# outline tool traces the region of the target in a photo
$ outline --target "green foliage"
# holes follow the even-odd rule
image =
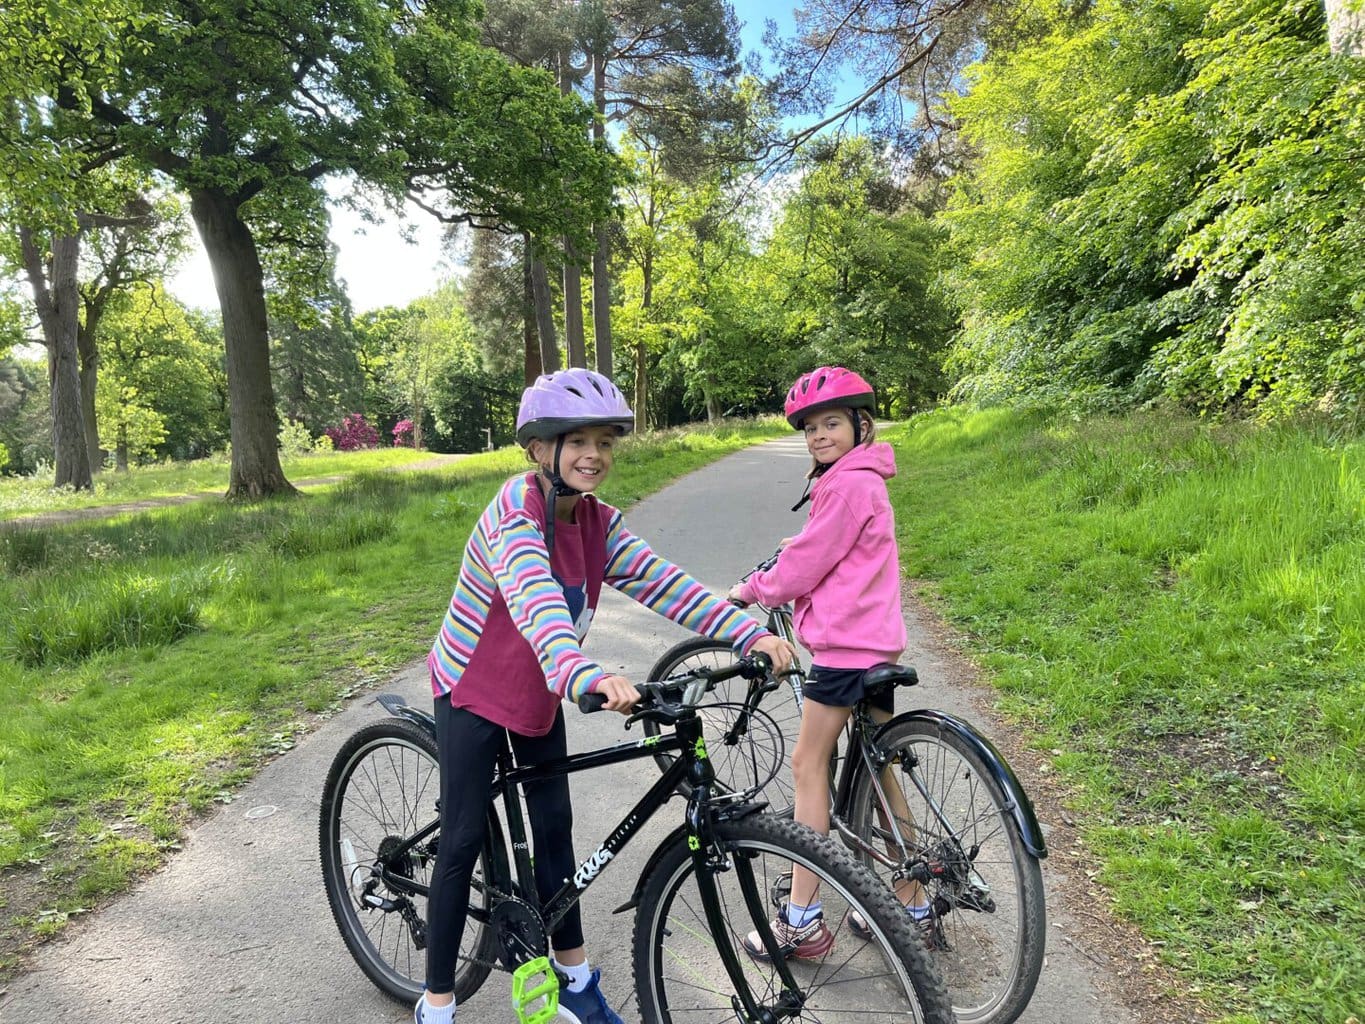
[[[1360,766],[1365,730],[1365,438],[1310,422],[1280,426],[1212,425],[1170,413],[1084,418],[996,409],[983,412],[941,411],[888,431],[901,472],[890,484],[905,567],[962,629],[1001,692],[1001,706],[1036,730],[1036,742],[1077,795],[1076,816],[1119,910],[1136,920],[1190,987],[1201,989],[1214,1020],[1295,1024],[1349,1019],[1365,986],[1365,919],[1358,891],[1365,857],[1365,788]]]
[[[313,433],[341,420],[343,414],[362,406],[364,386],[363,376],[357,356],[357,342],[352,330],[350,305],[342,289],[327,274],[327,280],[306,305],[292,309],[278,307],[271,320],[271,370],[276,401],[281,420],[301,420]]]
[[[786,379],[819,364],[842,364],[860,371],[876,386],[885,411],[897,406],[903,413],[933,401],[945,388],[940,362],[955,321],[936,285],[944,232],[911,207],[884,158],[878,156],[867,139],[858,139],[818,146],[805,158],[800,184],[784,205],[782,215],[764,256],[769,328],[786,350]]]
[[[5,444],[9,452],[7,472],[17,474],[33,473],[39,462],[51,463],[53,457],[51,435],[50,402],[46,368],[41,361],[0,359],[0,442]]]
[[[302,421],[291,419],[283,419],[278,438],[280,451],[283,456],[296,456],[312,451],[314,444],[314,439],[308,427]],[[329,436],[328,443],[332,442]]]
[[[124,446],[131,461],[153,457],[203,455],[223,443],[228,433],[224,409],[226,388],[219,343],[211,328],[157,285],[143,285],[123,291],[111,299],[101,322],[99,337],[100,367],[96,397],[101,446],[112,451]]]
[[[1101,406],[1166,394],[1201,408],[1252,406],[1269,416],[1320,403],[1349,415],[1365,394],[1365,356],[1358,315],[1365,302],[1365,247],[1359,215],[1365,183],[1355,167],[1365,133],[1362,62],[1332,57],[1325,46],[1322,4],[1310,0],[1263,0],[1250,4],[1186,0],[1176,4],[1130,3],[1100,2],[1080,21],[1060,21],[1045,39],[988,61],[976,70],[970,93],[952,103],[981,159],[974,172],[961,178],[950,216],[961,263],[952,278],[962,302],[964,326],[951,367],[964,378],[958,392],[983,397],[1043,396]]]
[[[5,641],[0,653],[29,667],[80,660],[102,651],[170,644],[193,628],[199,617],[197,593],[201,588],[197,580],[178,576],[95,574],[75,586],[69,581],[55,584],[42,577],[30,577],[12,590],[13,603],[4,617]]]

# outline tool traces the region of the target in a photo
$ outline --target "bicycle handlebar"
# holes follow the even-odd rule
[[[754,653],[738,659],[731,665],[714,669],[698,668],[670,679],[641,683],[636,686],[642,697],[633,708],[632,718],[658,711],[665,717],[676,717],[699,700],[701,693],[711,689],[717,684],[735,678],[760,679],[770,674],[773,666],[770,659],[762,653]],[[607,699],[605,695],[593,692],[580,696],[576,702],[583,713],[595,713],[604,709]],[[706,684],[688,701],[687,690],[699,681]]]

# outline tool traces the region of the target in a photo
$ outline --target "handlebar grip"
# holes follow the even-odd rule
[[[605,708],[607,701],[606,695],[594,692],[581,695],[576,701],[581,712],[587,714],[599,712]]]

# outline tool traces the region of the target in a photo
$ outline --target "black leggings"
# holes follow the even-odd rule
[[[445,696],[434,700],[440,767],[441,831],[428,902],[427,988],[434,993],[451,992],[468,910],[471,874],[482,850],[491,800],[491,784],[504,732],[508,734],[517,765],[536,763],[568,753],[562,707],[548,735],[537,737],[522,736],[462,708],[453,707]],[[523,787],[532,837],[536,886],[542,902],[549,898],[571,877],[577,865],[572,846],[572,810],[567,776]],[[569,950],[583,945],[580,910],[575,904],[551,937],[554,950]]]

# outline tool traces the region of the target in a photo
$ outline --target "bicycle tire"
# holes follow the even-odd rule
[[[781,980],[772,964],[751,958],[740,945],[741,938],[756,925],[739,889],[744,873],[749,873],[764,896],[762,912],[772,914],[794,861],[819,876],[826,923],[834,935],[834,946],[820,959],[787,961],[805,998],[789,1019],[827,1024],[879,1021],[951,1024],[951,1000],[925,949],[896,900],[876,876],[837,843],[793,821],[757,813],[715,825],[718,841],[733,868],[714,875],[727,933],[757,1002],[771,1005],[781,990]],[[633,958],[637,997],[645,1024],[681,1024],[685,1021],[739,1019],[732,1003],[731,979],[720,958],[702,906],[690,852],[683,837],[657,854],[641,884],[634,929]],[[846,914],[855,908],[871,926],[872,938],[865,943],[852,934]]]
[[[887,765],[907,802],[913,835],[901,834],[912,853],[947,867],[944,876],[928,882],[928,895],[938,906],[950,908],[940,921],[948,948],[933,953],[948,980],[959,1024],[1009,1024],[1020,1015],[1033,995],[1043,963],[1046,937],[1046,911],[1040,863],[1024,846],[1001,791],[983,760],[962,739],[923,720],[901,715],[877,732],[877,746],[892,756]],[[888,835],[866,764],[860,763],[850,793],[845,820],[856,835],[869,839]],[[865,850],[860,856],[892,885],[891,870],[876,863]],[[938,805],[940,815],[929,812],[931,799]]]
[[[759,707],[781,731],[782,750],[778,751],[763,728],[757,727],[733,744],[723,742],[747,693],[749,681],[739,678],[721,683],[708,693],[698,710],[717,782],[732,792],[741,792],[762,784],[765,777],[772,776],[762,791],[775,814],[790,814],[795,799],[790,760],[800,728],[801,709],[789,681],[782,680],[777,690],[765,695]],[[729,644],[706,637],[697,637],[682,641],[667,650],[650,669],[647,680],[654,681],[670,678],[696,668],[718,668],[730,665],[736,658]],[[660,770],[667,770],[675,759],[672,753],[655,754]],[[662,731],[659,723],[648,720],[642,723],[646,735],[657,736]],[[678,791],[685,796],[690,794],[690,784],[680,781]]]
[[[437,816],[439,773],[436,742],[429,732],[407,719],[389,718],[362,727],[344,743],[332,761],[323,790],[319,826],[320,857],[329,905],[348,950],[367,977],[391,998],[411,1006],[422,993],[426,967],[425,944],[426,899],[381,886],[377,892],[405,909],[383,910],[361,904],[357,892],[385,844],[403,840]],[[491,930],[471,918],[467,922],[455,979],[456,1000],[466,999],[476,991],[488,975],[496,950]],[[396,869],[429,886],[439,833],[405,857]],[[475,879],[486,877],[487,853],[475,867]],[[489,815],[494,843],[502,841],[496,816]],[[414,934],[414,921],[421,926],[422,942]]]

